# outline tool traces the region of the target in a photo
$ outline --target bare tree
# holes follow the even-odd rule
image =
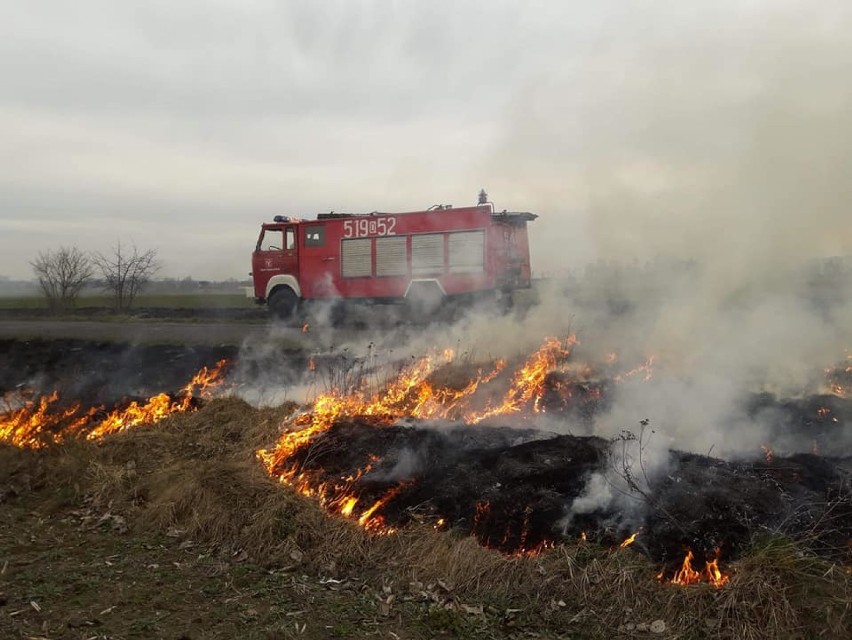
[[[93,260],[104,278],[103,288],[113,294],[115,311],[129,310],[136,296],[149,281],[159,268],[156,250],[150,249],[140,253],[134,243],[131,250],[127,250],[119,241],[112,249],[111,254],[94,253]]]
[[[53,310],[63,310],[74,306],[78,295],[85,284],[89,281],[93,274],[93,270],[90,258],[86,253],[76,247],[62,247],[55,251],[44,251],[39,253],[38,258],[30,263],[39,282],[41,288],[48,301],[49,307]]]

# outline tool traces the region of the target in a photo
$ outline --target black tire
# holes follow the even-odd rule
[[[292,319],[297,306],[299,299],[295,292],[290,287],[282,286],[273,290],[267,302],[270,311],[276,318],[287,321]]]

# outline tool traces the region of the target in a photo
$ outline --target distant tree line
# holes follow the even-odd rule
[[[196,294],[211,293],[232,293],[240,287],[251,285],[251,280],[238,280],[234,278],[219,281],[209,280],[197,280],[189,276],[181,278],[167,277],[151,280],[146,290],[149,293],[172,294],[192,293]]]
[[[140,251],[134,243],[128,248],[119,241],[108,253],[87,253],[76,247],[61,247],[55,250],[42,251],[31,264],[41,291],[46,298],[50,309],[56,311],[64,311],[75,307],[77,298],[84,287],[91,282],[96,274],[101,275],[100,287],[112,296],[114,309],[118,312],[129,310],[138,294],[147,284],[159,268],[156,249]]]

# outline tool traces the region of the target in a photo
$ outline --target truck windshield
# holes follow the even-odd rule
[[[258,250],[262,251],[281,250],[283,246],[283,232],[280,230],[275,230],[265,229],[258,245]]]

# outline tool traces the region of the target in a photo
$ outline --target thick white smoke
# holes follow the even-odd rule
[[[725,456],[760,451],[776,418],[766,413],[750,416],[742,404],[748,393],[763,391],[794,395],[816,391],[820,374],[852,345],[852,226],[848,222],[852,190],[852,89],[850,32],[852,11],[845,3],[720,3],[708,9],[652,2],[622,7],[579,57],[544,66],[540,79],[517,94],[505,119],[502,141],[481,165],[489,184],[499,183],[499,201],[542,214],[530,227],[534,270],[557,276],[538,284],[539,304],[522,319],[475,312],[454,325],[345,336],[335,348],[363,354],[368,346],[391,359],[451,346],[475,359],[521,356],[534,350],[545,336],[579,333],[578,355],[597,362],[613,351],[627,364],[655,355],[654,377],[646,383],[636,378],[612,388],[616,403],[595,425],[595,432],[608,437],[649,417],[668,446]],[[547,427],[575,432],[575,425],[548,422]]]
[[[615,408],[598,422],[598,433],[609,434],[648,417],[680,448],[725,455],[759,446],[769,426],[746,416],[740,407],[743,394],[762,389],[789,395],[815,390],[815,377],[852,347],[852,226],[849,222],[852,166],[852,76],[844,71],[852,62],[852,47],[848,39],[852,10],[844,3],[721,4],[714,10],[652,2],[627,10],[581,64],[570,61],[516,101],[503,144],[490,166],[512,184],[512,198],[543,215],[532,225],[534,260],[540,270],[575,276],[547,293],[537,315],[552,321],[571,317],[585,350],[612,350],[633,356],[655,354],[657,364],[652,382],[619,386]],[[831,256],[840,256],[834,276],[825,274]]]

